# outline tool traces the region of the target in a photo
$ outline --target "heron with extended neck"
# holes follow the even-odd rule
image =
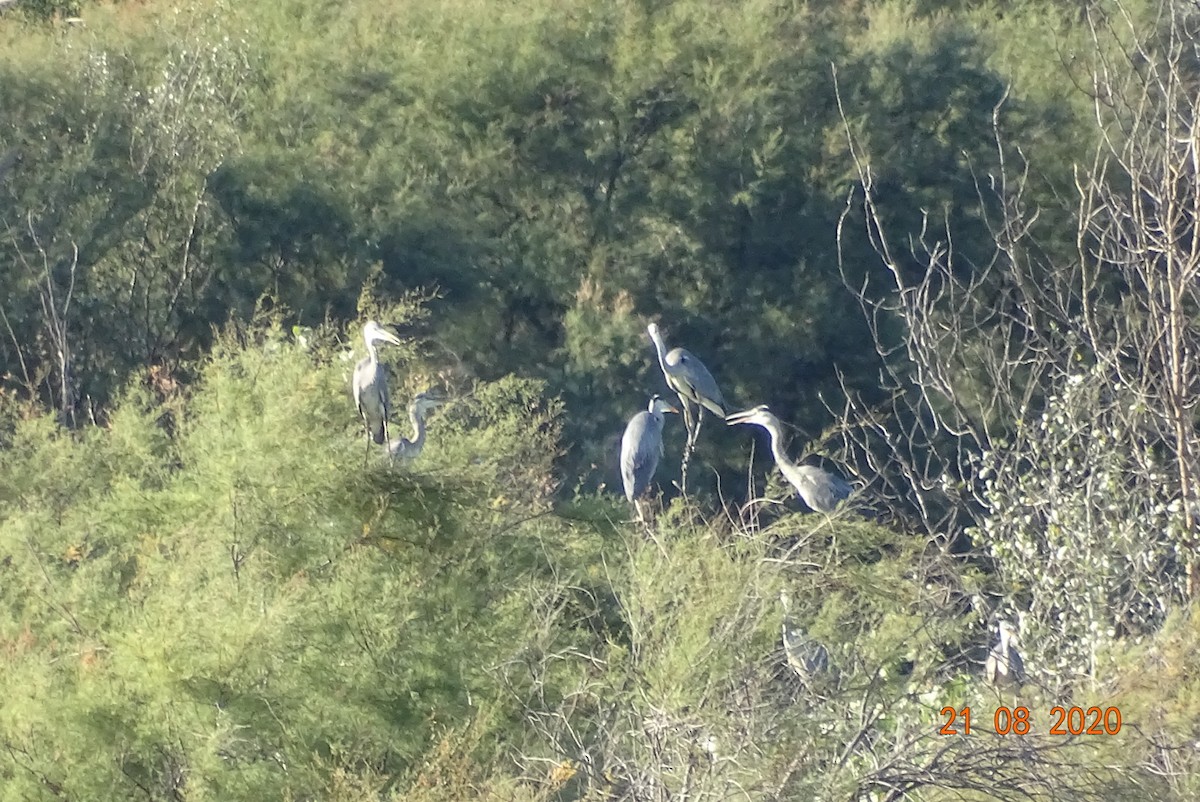
[[[749,410],[730,414],[726,419],[727,425],[754,424],[766,429],[770,436],[773,456],[780,471],[798,493],[806,505],[814,511],[827,513],[831,512],[850,495],[853,489],[851,485],[840,477],[819,467],[796,464],[785,454],[783,441],[784,437],[781,422],[764,404]]]
[[[655,347],[659,363],[668,386],[679,396],[688,437],[681,466],[681,490],[686,493],[687,470],[691,454],[694,450],[706,409],[723,418],[725,402],[715,379],[703,363],[695,356],[685,349],[678,347],[668,350],[656,322],[647,325],[647,331]],[[692,410],[695,406],[695,417]]]
[[[420,455],[424,447],[426,435],[426,415],[444,400],[427,391],[416,395],[408,406],[409,417],[413,428],[412,439],[401,437],[390,440],[388,446],[389,455],[394,459],[412,460]]]

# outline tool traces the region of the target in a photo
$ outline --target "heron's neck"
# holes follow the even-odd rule
[[[782,433],[776,424],[772,424],[765,427],[769,433],[773,455],[778,466],[782,468],[790,468],[795,467],[794,464],[788,457],[784,450],[783,437]]]
[[[368,338],[364,338],[370,362],[374,364],[379,362],[378,361],[377,349],[372,339]]]
[[[654,344],[659,362],[664,374],[667,373],[666,354],[666,348],[660,334],[655,333],[650,336]]]
[[[412,423],[414,432],[411,442],[413,450],[419,450],[423,447],[426,431],[423,415],[417,407],[410,408],[410,419]]]

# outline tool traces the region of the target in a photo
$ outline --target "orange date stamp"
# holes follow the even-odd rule
[[[1116,735],[1121,731],[1122,717],[1120,709],[1114,706],[1103,708],[1093,706],[1088,708],[1055,706],[1051,708],[1048,735]],[[999,735],[1027,735],[1034,731],[1034,724],[1029,709],[1023,706],[1013,707],[999,706],[994,709],[992,731]],[[972,731],[972,712],[969,706],[958,709],[948,706],[941,709],[940,713],[946,720],[937,732],[941,735],[970,735]]]

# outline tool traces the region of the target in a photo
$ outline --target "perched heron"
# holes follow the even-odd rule
[[[409,460],[416,458],[422,452],[426,433],[425,416],[444,400],[427,391],[416,395],[408,406],[409,417],[413,427],[413,438],[409,439],[402,437],[391,439],[388,444],[388,452],[393,459],[397,458]]]
[[[1009,620],[1000,617],[996,623],[998,637],[991,647],[985,663],[985,673],[988,683],[998,687],[1005,686],[1019,686],[1024,683],[1025,675],[1023,660],[1019,651],[1019,636],[1016,626]]]
[[[654,344],[660,365],[668,386],[679,396],[688,437],[681,469],[681,489],[686,491],[686,478],[688,462],[697,440],[705,408],[723,418],[725,402],[714,378],[702,362],[687,350],[678,347],[668,351],[656,322],[647,325],[647,331]],[[691,405],[696,406],[696,416],[693,420]]]
[[[784,590],[779,593],[784,612],[781,628],[784,651],[788,665],[803,681],[808,682],[817,674],[827,671],[829,667],[829,657],[827,649],[820,643],[807,637],[803,630],[797,625],[791,615],[790,604],[791,600],[788,591]]]
[[[665,412],[678,413],[679,410],[655,394],[651,399],[647,410],[639,412],[631,418],[626,427],[622,438],[620,464],[625,495],[641,518],[641,511],[636,501],[647,489],[653,476],[662,453],[662,436]]]
[[[365,324],[363,334],[368,356],[357,363],[353,372],[352,390],[357,409],[364,422],[369,440],[381,445],[388,442],[387,421],[390,411],[385,369],[378,359],[376,343],[381,342],[401,345],[400,339],[373,320]]]
[[[773,455],[779,469],[785,477],[795,488],[806,505],[814,511],[828,513],[833,511],[853,490],[852,486],[843,479],[819,467],[796,464],[789,459],[783,449],[783,434],[781,422],[764,404],[752,409],[731,414],[725,419],[728,425],[745,424],[755,424],[767,430],[770,435]]]

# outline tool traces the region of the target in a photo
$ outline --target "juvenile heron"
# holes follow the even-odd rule
[[[779,593],[784,615],[781,627],[782,639],[786,660],[790,668],[806,683],[812,680],[814,675],[827,671],[829,666],[828,650],[820,643],[808,637],[791,616],[791,598],[785,589]]]
[[[783,449],[783,434],[781,422],[764,404],[749,410],[730,414],[726,419],[727,425],[754,424],[766,429],[770,435],[773,455],[778,468],[795,488],[806,505],[814,511],[828,513],[833,511],[853,490],[852,486],[843,479],[819,467],[799,465],[789,459]]]
[[[363,334],[368,356],[358,362],[353,372],[352,391],[357,409],[364,422],[369,440],[381,445],[388,442],[387,420],[390,412],[390,408],[385,369],[378,359],[376,343],[380,342],[401,345],[400,339],[373,320],[365,324]]]
[[[998,638],[992,645],[985,663],[985,673],[988,683],[998,687],[1011,686],[1019,687],[1026,680],[1023,660],[1019,651],[1019,634],[1014,624],[1005,618],[999,618],[996,623]]]
[[[659,362],[668,386],[679,396],[688,437],[681,468],[681,490],[686,491],[687,466],[698,437],[705,409],[721,417],[725,415],[725,402],[714,378],[702,362],[687,350],[677,347],[668,351],[657,324],[651,322],[647,327],[647,331],[655,347]],[[692,413],[691,405],[696,407],[695,418]]]
[[[653,476],[662,453],[662,436],[665,412],[678,413],[679,410],[655,394],[651,399],[647,410],[636,413],[627,424],[622,438],[620,464],[625,495],[641,519],[642,513],[637,500],[647,489]]]
[[[413,427],[413,438],[409,439],[402,437],[391,439],[388,445],[389,455],[394,459],[398,458],[408,460],[414,459],[422,453],[426,434],[425,416],[444,400],[427,391],[416,395],[408,406],[409,417]]]

